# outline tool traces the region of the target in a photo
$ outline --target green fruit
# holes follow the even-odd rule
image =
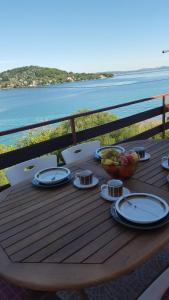
[[[101,160],[101,163],[105,165],[112,165],[113,163],[113,161],[112,160],[108,158],[105,158]]]
[[[101,157],[104,158],[118,157],[119,156],[119,152],[114,149],[108,149],[101,152]]]

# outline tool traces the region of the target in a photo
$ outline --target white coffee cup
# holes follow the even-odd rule
[[[92,184],[93,178],[93,172],[90,170],[83,170],[75,174],[75,178],[79,178],[81,186],[82,185],[87,185]]]
[[[162,163],[164,160],[165,162],[166,160],[169,167],[169,155],[167,156],[162,157]]]
[[[110,180],[106,183],[108,184],[104,184],[101,186],[101,190],[104,190],[102,189],[107,188],[108,194],[109,196],[114,197],[121,197],[123,193],[123,182],[120,180],[113,179],[111,180]]]

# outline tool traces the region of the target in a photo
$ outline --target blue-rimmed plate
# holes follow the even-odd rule
[[[114,203],[111,207],[111,214],[114,220],[120,224],[126,227],[134,229],[143,230],[151,230],[160,228],[168,224],[169,222],[169,214],[164,218],[161,221],[153,223],[154,224],[136,224],[128,221],[119,215],[118,214],[115,207],[115,205]]]
[[[52,168],[44,169],[36,173],[34,177],[35,178],[37,182],[44,184],[51,185],[58,183],[66,179],[70,176],[71,173],[69,169],[62,167],[56,167]]]
[[[56,188],[61,186],[70,182],[72,178],[72,176],[69,176],[68,178],[64,180],[54,184],[45,184],[41,183],[34,178],[33,177],[32,183],[34,186],[42,188]]]
[[[155,195],[146,193],[130,193],[130,194],[123,196],[118,200],[117,200],[115,204],[116,210],[120,216],[121,216],[128,221],[139,224],[149,224],[160,221],[161,220],[168,215],[169,211],[169,207],[167,202],[161,198]]]

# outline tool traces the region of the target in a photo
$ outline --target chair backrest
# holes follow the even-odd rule
[[[11,185],[14,185],[24,180],[31,178],[35,175],[35,173],[42,169],[53,167],[56,167],[57,165],[57,159],[56,155],[46,155],[41,157],[40,157],[12,166],[5,170],[6,175]]]
[[[92,141],[88,142],[76,145],[66,149],[61,152],[63,153],[61,153],[64,159],[65,163],[72,163],[76,161],[84,158],[91,155],[94,155],[95,151],[99,148],[100,148],[100,141]]]

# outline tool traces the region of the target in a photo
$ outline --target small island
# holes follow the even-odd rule
[[[69,72],[61,70],[54,68],[50,68],[35,66],[24,66],[26,67],[22,67],[9,70],[0,73],[0,88],[3,89],[9,88],[28,87],[34,87],[38,86],[56,84],[60,84],[66,82],[71,82],[85,80],[91,80],[107,78],[115,76],[111,73],[77,73]]]

